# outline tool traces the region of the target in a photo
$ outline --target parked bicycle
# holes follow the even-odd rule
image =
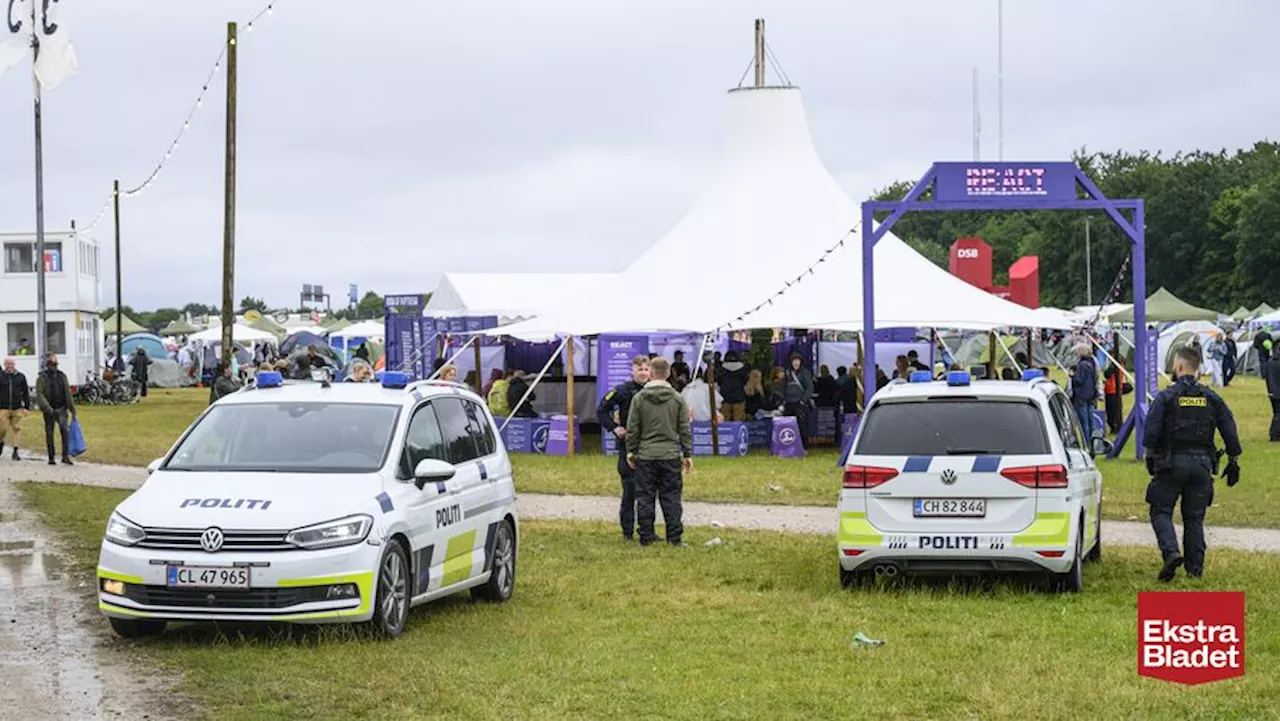
[[[104,380],[97,372],[86,373],[86,380],[79,388],[77,394],[78,402],[91,405],[126,405],[137,401],[139,394],[138,383],[127,377],[111,381]]]

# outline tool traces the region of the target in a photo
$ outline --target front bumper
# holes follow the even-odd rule
[[[841,568],[846,571],[869,570],[880,564],[892,563],[901,571],[917,573],[971,573],[1066,572],[1072,566],[1075,535],[1069,513],[1039,513],[1032,524],[1018,533],[1006,534],[924,533],[887,533],[873,526],[862,512],[841,512],[838,521],[838,552]]]
[[[245,552],[209,553],[127,547],[103,541],[97,573],[98,608],[108,617],[171,620],[214,621],[356,622],[371,619],[377,565],[381,548],[364,543],[339,548],[311,551]],[[249,566],[250,582],[249,590],[171,589],[166,585],[167,567],[182,564],[193,566]],[[335,595],[334,588],[349,590],[354,585],[357,596]]]

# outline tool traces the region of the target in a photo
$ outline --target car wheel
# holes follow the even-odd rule
[[[409,605],[409,569],[404,549],[399,543],[389,542],[380,562],[374,602],[374,611],[371,623],[378,634],[388,637],[398,637],[403,631],[407,620]]]
[[[840,582],[842,588],[855,588],[867,585],[875,576],[858,570],[846,571],[843,567],[839,567],[839,574]]]
[[[1083,562],[1083,526],[1077,532],[1077,539],[1074,550],[1072,567],[1066,572],[1061,574],[1054,574],[1054,584],[1058,592],[1065,593],[1077,593],[1083,591],[1083,574],[1082,570]]]
[[[1102,539],[1101,530],[1102,524],[1101,517],[1101,503],[1099,503],[1096,512],[1096,523],[1095,544],[1089,551],[1085,558],[1086,561],[1095,563],[1102,561]]]
[[[498,525],[489,580],[483,585],[472,589],[473,598],[493,602],[505,602],[513,596],[516,574],[516,538],[513,525],[505,519]]]
[[[109,621],[114,632],[123,638],[134,639],[156,636],[162,633],[166,627],[166,621],[161,621],[134,619],[123,619],[111,617]]]

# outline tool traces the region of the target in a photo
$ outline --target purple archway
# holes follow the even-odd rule
[[[1157,393],[1155,359],[1148,344],[1145,310],[1144,202],[1140,199],[1109,200],[1073,162],[1047,162],[1025,163],[940,162],[933,164],[901,201],[870,201],[862,203],[862,252],[864,332],[864,387],[868,400],[876,388],[874,318],[874,246],[906,212],[915,211],[1070,210],[1102,210],[1131,240],[1133,276],[1135,351],[1135,378],[1142,380],[1147,392],[1136,393],[1135,404],[1118,437],[1110,457],[1117,457],[1130,434],[1137,434],[1137,458],[1143,458],[1141,437],[1148,406],[1147,396]],[[878,227],[874,224],[877,211],[890,213]],[[928,200],[919,200],[931,187],[933,196]],[[1132,219],[1126,218],[1122,210],[1132,211]]]

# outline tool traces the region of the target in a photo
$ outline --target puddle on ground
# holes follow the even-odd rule
[[[54,554],[40,552],[23,554],[11,553],[0,555],[0,591],[14,589],[32,588],[65,578],[66,568],[62,559]]]

